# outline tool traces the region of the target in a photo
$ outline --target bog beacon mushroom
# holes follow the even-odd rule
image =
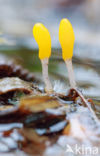
[[[49,57],[51,56],[51,39],[50,34],[48,30],[44,25],[40,23],[36,23],[33,28],[33,35],[39,47],[39,57],[41,61],[42,66],[42,70],[43,78],[45,85],[45,90],[47,93],[51,93],[53,91],[51,83],[49,79],[48,70]]]
[[[68,19],[65,18],[61,20],[59,28],[59,39],[62,49],[62,54],[63,60],[64,60],[68,70],[68,74],[71,88],[76,88],[76,84],[74,76],[74,73],[72,65],[72,58],[73,54],[74,42],[75,38],[73,28],[71,24]]]

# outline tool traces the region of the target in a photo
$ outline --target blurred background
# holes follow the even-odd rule
[[[41,22],[49,29],[52,39],[52,56],[50,60],[49,71],[53,84],[55,80],[59,81],[65,86],[65,90],[69,85],[67,75],[67,71],[64,63],[61,57],[61,49],[58,38],[59,25],[61,18],[68,18],[71,22],[73,26],[75,33],[75,38],[74,55],[73,60],[75,73],[76,81],[79,87],[87,97],[91,97],[95,100],[100,101],[100,0],[41,0],[0,0],[0,53],[6,54],[14,57],[19,60],[22,65],[35,73],[39,79],[41,72],[41,66],[40,61],[38,58],[38,47],[32,35],[32,31],[33,25],[37,22]]]

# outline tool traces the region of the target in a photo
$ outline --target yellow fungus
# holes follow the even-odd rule
[[[71,59],[73,55],[74,42],[75,38],[73,28],[71,24],[68,19],[62,19],[60,23],[59,32],[59,39],[62,49],[62,56],[64,60]]]
[[[62,49],[62,56],[65,62],[66,66],[68,70],[69,81],[70,83],[71,88],[76,88],[76,83],[75,81],[73,68],[72,63],[73,50],[74,46],[74,42],[75,38],[73,28],[71,24],[68,19],[62,19],[60,23],[59,30],[59,39]]]
[[[53,91],[51,83],[49,79],[48,70],[49,57],[51,56],[51,38],[48,30],[43,24],[39,23],[38,23],[34,25],[33,30],[33,35],[39,47],[39,57],[41,61],[42,67],[42,72],[43,78],[45,85],[45,90],[47,93],[51,93]]]
[[[51,55],[51,39],[48,29],[43,25],[44,24],[38,23],[34,25],[33,30],[33,35],[39,47],[39,57],[41,60],[47,58],[49,58]]]

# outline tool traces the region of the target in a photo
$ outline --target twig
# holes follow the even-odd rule
[[[81,92],[77,89],[73,88],[74,92],[75,90],[76,92],[80,97],[84,103],[88,108],[91,113],[92,113],[92,116],[96,123],[97,122],[100,126],[100,122],[95,113],[91,107],[88,102],[84,97]]]

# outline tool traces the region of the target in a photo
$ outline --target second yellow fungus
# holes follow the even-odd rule
[[[60,23],[59,32],[59,39],[62,49],[62,56],[64,60],[71,59],[73,55],[74,42],[75,38],[73,28],[71,24],[68,19],[64,18],[66,19],[62,19]]]

